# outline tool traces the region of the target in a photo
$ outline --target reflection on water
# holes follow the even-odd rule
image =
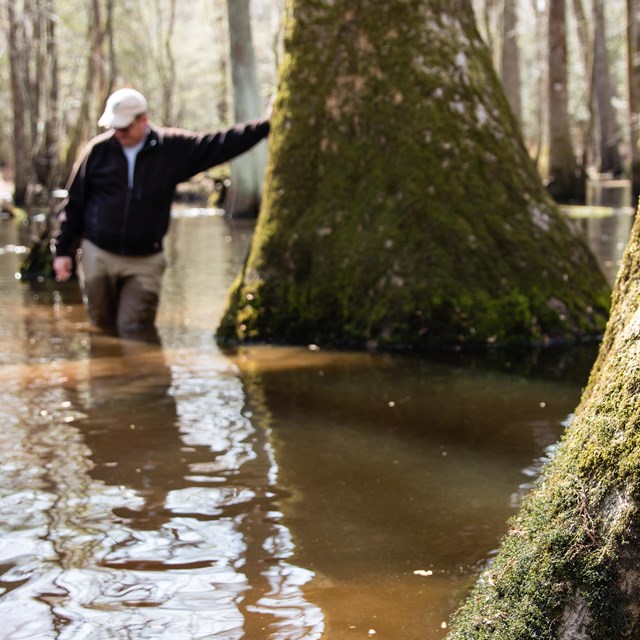
[[[570,218],[574,219],[583,231],[587,240],[598,260],[609,283],[613,285],[620,265],[620,260],[628,241],[633,223],[635,211],[630,207],[613,208],[604,206],[569,206],[563,208]]]
[[[0,222],[0,341],[0,612],[3,638],[208,638],[293,639],[382,637],[403,640],[444,637],[445,621],[499,543],[507,522],[575,407],[595,353],[595,347],[519,355],[502,353],[450,361],[262,347],[221,354],[211,339],[229,285],[239,269],[251,235],[251,226],[202,215],[176,218],[167,246],[169,264],[159,318],[162,347],[123,342],[91,332],[75,284],[37,290],[16,282],[21,242],[13,222]]]

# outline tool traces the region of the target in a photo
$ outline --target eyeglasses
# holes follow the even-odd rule
[[[144,114],[139,114],[134,117],[134,118],[130,124],[125,127],[115,127],[115,130],[122,133],[127,133],[140,119]]]

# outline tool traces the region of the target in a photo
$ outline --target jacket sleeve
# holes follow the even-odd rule
[[[182,140],[179,144],[184,144],[182,156],[183,163],[180,170],[179,181],[185,181],[197,174],[217,165],[227,162],[249,150],[259,142],[268,136],[270,129],[269,120],[254,120],[224,130],[208,133],[191,133],[183,132]]]

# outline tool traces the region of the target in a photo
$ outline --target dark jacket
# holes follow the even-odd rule
[[[123,255],[149,255],[162,250],[162,241],[169,228],[171,207],[177,185],[202,171],[230,160],[248,150],[269,134],[269,121],[251,121],[224,131],[208,133],[196,133],[179,129],[151,128],[143,147],[137,155],[133,184],[129,188],[127,160],[112,130],[96,137],[85,147],[69,181],[67,202],[64,207],[60,232],[56,241],[56,255],[72,256],[82,236],[104,250]]]

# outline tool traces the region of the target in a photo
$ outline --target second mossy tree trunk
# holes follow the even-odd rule
[[[638,401],[640,377],[640,222],[637,218],[614,291],[611,318],[585,393],[566,433],[534,491],[525,500],[518,516],[513,521],[494,562],[478,581],[476,587],[455,616],[448,640],[616,640],[640,638],[640,516],[640,405]]]
[[[461,0],[316,1],[294,0],[289,5],[285,61],[270,136],[270,158],[263,207],[245,266],[234,286],[217,336],[221,342],[253,340],[399,349],[439,348],[468,344],[523,342],[597,334],[603,329],[608,312],[609,288],[579,232],[573,231],[550,200],[525,149],[485,47],[475,27],[471,3]]]

